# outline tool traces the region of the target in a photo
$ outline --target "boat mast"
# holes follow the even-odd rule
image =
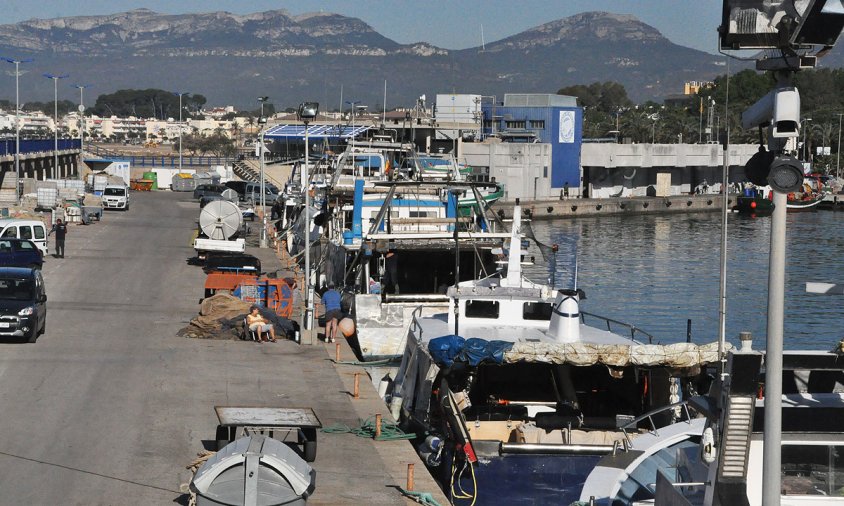
[[[519,199],[516,199],[516,204],[513,210],[513,219],[508,260],[508,270],[506,278],[502,281],[502,285],[511,286],[519,286],[521,282],[521,238],[520,234],[521,222],[521,211]]]

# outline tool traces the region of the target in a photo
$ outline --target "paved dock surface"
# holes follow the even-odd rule
[[[390,417],[368,381],[361,379],[362,399],[352,400],[355,366],[333,364],[334,346],[320,342],[310,347],[289,341],[263,344],[241,341],[214,341],[176,337],[176,333],[196,315],[205,277],[200,268],[187,262],[194,256],[190,241],[200,207],[187,193],[135,193],[130,212],[107,212],[100,223],[69,228],[66,259],[47,258],[43,269],[49,298],[47,330],[35,344],[0,342],[0,505],[61,505],[187,504],[186,486],[192,475],[185,467],[204,449],[212,449],[216,426],[215,405],[245,405],[313,408],[324,425],[341,423],[353,426],[378,412]],[[407,463],[415,463],[415,490],[429,492],[442,504],[448,504],[407,441],[378,442],[348,434],[318,434],[316,493],[307,501],[312,504],[413,504],[396,490],[405,486]],[[353,360],[352,351],[343,342],[343,360]],[[274,270],[263,253],[265,270]]]

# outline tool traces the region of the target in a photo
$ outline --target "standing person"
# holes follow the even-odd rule
[[[398,275],[398,259],[397,252],[393,249],[389,249],[385,256],[385,272],[382,284],[382,293],[388,293],[399,294]]]
[[[338,323],[342,317],[341,296],[335,289],[334,283],[329,283],[328,288],[321,296],[321,300],[325,308],[325,342],[335,342]]]
[[[55,242],[55,253],[53,257],[64,258],[65,250],[65,239],[67,230],[67,226],[60,217],[58,218],[48,234],[56,233]]]
[[[247,315],[246,320],[249,330],[257,333],[258,343],[266,341],[276,342],[274,325],[266,320],[260,313],[258,305],[252,305],[250,308],[250,314]],[[268,334],[268,339],[263,339],[264,334]]]

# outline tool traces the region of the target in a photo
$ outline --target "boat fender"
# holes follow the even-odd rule
[[[378,393],[380,398],[383,399],[385,398],[393,382],[391,377],[388,372],[381,380],[379,384]]]
[[[717,450],[715,446],[713,427],[707,427],[703,432],[701,440],[701,459],[707,463],[713,463],[717,456]]]

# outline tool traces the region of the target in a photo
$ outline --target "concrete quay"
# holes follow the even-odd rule
[[[193,476],[186,467],[203,449],[213,449],[217,421],[213,406],[312,407],[324,426],[343,424],[354,427],[379,411],[387,421],[391,417],[369,381],[360,381],[360,399],[352,399],[354,374],[363,370],[353,365],[334,364],[335,345],[317,341],[312,345],[300,345],[292,341],[262,344],[237,340],[199,340],[175,336],[197,313],[205,277],[200,268],[188,262],[194,255],[191,240],[200,209],[189,193],[133,192],[130,212],[106,212],[101,222],[69,227],[66,259],[47,258],[43,269],[49,299],[47,330],[34,344],[0,341],[0,425],[5,429],[0,441],[0,505],[105,505],[128,504],[159,505],[188,504],[187,485]],[[397,490],[406,486],[407,463],[415,464],[415,491],[431,493],[440,504],[448,503],[407,441],[379,442],[349,434],[318,433],[316,490],[307,502],[320,505],[351,504],[416,504]],[[257,250],[267,271],[283,267],[270,251]],[[352,350],[341,341],[342,360],[353,360]]]
[[[658,214],[721,211],[724,196],[717,194],[705,194],[703,195],[677,195],[666,197],[631,197],[592,199],[591,198],[521,199],[520,203],[525,216],[534,220],[545,219],[556,219],[610,215],[639,214]],[[515,201],[497,201],[490,208],[502,218],[512,218]],[[732,207],[736,201],[736,195],[729,195],[728,206]]]

